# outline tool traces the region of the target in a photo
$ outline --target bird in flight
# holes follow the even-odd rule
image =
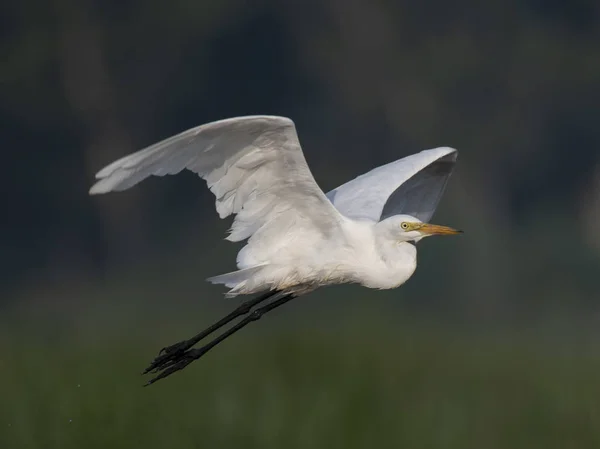
[[[270,311],[298,297],[325,285],[355,283],[374,289],[393,289],[405,283],[416,269],[416,242],[428,236],[457,234],[461,232],[452,228],[429,223],[456,162],[457,151],[446,146],[420,152],[376,168],[325,194],[316,183],[305,160],[293,121],[280,116],[245,116],[216,121],[190,129],[111,163],[96,174],[97,182],[90,188],[90,195],[126,190],[152,175],[162,176],[188,169],[203,178],[216,198],[216,208],[220,218],[235,215],[227,240],[234,242],[248,240],[237,256],[238,270],[210,278],[209,282],[229,287],[226,296],[257,295],[244,302],[229,314],[194,337],[162,349],[144,373],[155,374],[147,385],[182,369],[230,336]],[[243,315],[237,323],[198,349],[193,347],[209,335]]]

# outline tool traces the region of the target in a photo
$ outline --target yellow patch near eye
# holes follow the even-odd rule
[[[420,229],[423,225],[423,223],[416,223],[406,222],[402,222],[401,225],[400,224],[402,230],[407,231],[411,231]]]

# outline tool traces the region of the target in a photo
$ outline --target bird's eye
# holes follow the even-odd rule
[[[401,223],[401,227],[403,230],[407,230],[409,228],[409,224],[407,222],[403,222]]]

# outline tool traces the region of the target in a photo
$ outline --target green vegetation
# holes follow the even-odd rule
[[[532,343],[531,339],[481,338],[462,336],[448,330],[431,333],[424,328],[399,331],[378,329],[376,319],[369,319],[367,328],[350,325],[335,331],[282,329],[268,325],[248,331],[176,375],[149,388],[141,388],[143,380],[138,374],[161,344],[155,340],[142,343],[139,337],[117,337],[95,341],[88,336],[78,337],[76,343],[64,338],[42,344],[36,339],[19,337],[18,332],[2,336],[0,347],[0,426],[0,447],[8,449],[133,448],[376,448],[514,448],[600,448],[600,357],[587,349],[549,350],[552,345]],[[177,331],[159,335],[162,343],[170,343]]]

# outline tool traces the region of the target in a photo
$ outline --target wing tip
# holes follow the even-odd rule
[[[435,149],[435,150],[443,152],[446,154],[454,153],[458,153],[458,150],[455,148],[448,146],[442,146]]]
[[[422,153],[426,152],[430,152],[435,155],[435,161],[451,155],[452,161],[456,161],[458,156],[458,149],[448,146],[440,146],[442,147],[430,148],[432,149],[423,150]]]
[[[292,123],[294,123],[292,119],[288,117],[284,116],[263,114],[256,114],[254,115],[245,115],[225,118],[217,120],[212,121],[199,126],[199,127],[203,127],[215,125],[219,125],[238,122],[258,120],[281,121]]]
[[[104,177],[99,180],[94,184],[91,187],[88,191],[89,195],[96,195],[108,193],[117,190],[122,190],[118,188],[122,180],[117,177],[113,176],[107,176],[109,177]]]
[[[106,183],[103,183],[104,180],[101,180],[93,185],[88,191],[89,195],[95,195],[107,193],[111,191],[110,187],[106,186]]]

